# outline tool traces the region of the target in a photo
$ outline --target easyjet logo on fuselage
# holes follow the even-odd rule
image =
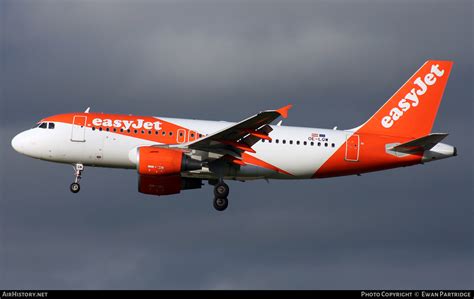
[[[161,122],[157,121],[153,122],[142,120],[144,119],[130,120],[118,120],[120,119],[115,120],[107,119],[96,118],[92,120],[92,124],[95,126],[113,127],[118,128],[123,128],[125,131],[131,128],[135,129],[139,129],[143,128],[147,130],[151,130],[153,129],[157,131],[161,129]]]
[[[406,94],[403,99],[399,101],[398,106],[391,109],[389,115],[382,117],[381,123],[384,128],[388,128],[392,127],[394,123],[398,120],[412,107],[417,107],[420,101],[420,97],[426,93],[430,86],[434,85],[439,77],[442,77],[445,72],[439,69],[439,65],[437,64],[431,66],[431,71],[422,78],[422,76],[416,78],[413,83],[417,86],[412,88],[410,92]]]

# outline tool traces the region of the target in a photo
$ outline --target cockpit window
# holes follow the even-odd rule
[[[53,123],[48,123],[48,129],[54,129],[55,128],[55,124]]]
[[[44,122],[42,123],[37,127],[44,129],[47,128],[47,123]]]

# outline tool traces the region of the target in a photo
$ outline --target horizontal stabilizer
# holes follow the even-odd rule
[[[410,154],[421,152],[428,150],[432,148],[438,143],[444,139],[449,134],[445,133],[433,133],[426,136],[412,140],[410,141],[396,146],[391,149],[393,151]]]

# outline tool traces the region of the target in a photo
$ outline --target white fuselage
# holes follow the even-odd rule
[[[12,142],[15,149],[22,153],[32,157],[44,160],[69,164],[80,163],[90,166],[133,169],[137,167],[130,155],[137,147],[156,144],[156,142],[140,138],[143,135],[131,136],[126,136],[112,132],[93,130],[89,127],[84,128],[84,141],[72,141],[72,125],[56,121],[54,129],[43,129],[37,127],[20,133]],[[253,156],[270,164],[275,165],[293,175],[286,176],[272,170],[260,167],[242,167],[238,172],[229,175],[237,179],[264,178],[282,178],[295,179],[310,178],[321,165],[330,158],[338,148],[345,143],[347,137],[354,133],[348,131],[344,131],[298,127],[272,126],[273,131],[268,135],[272,138],[272,142],[263,140],[258,142],[252,147],[256,152]],[[190,127],[206,136],[235,124],[230,122],[195,120],[168,118],[159,119],[185,127]],[[196,171],[183,175],[206,178],[214,177],[204,168],[202,171]],[[187,142],[189,136],[180,136],[178,132],[174,132],[177,144]],[[325,137],[314,137],[314,134],[322,135]]]

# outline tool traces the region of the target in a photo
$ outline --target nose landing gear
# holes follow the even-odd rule
[[[214,193],[215,197],[213,203],[214,208],[219,211],[224,211],[228,206],[228,200],[227,196],[229,195],[229,186],[226,184],[221,180],[215,185],[214,189]]]
[[[79,182],[81,178],[82,170],[83,172],[84,168],[83,164],[78,163],[73,166],[75,173],[75,178],[74,182],[70,185],[70,191],[73,193],[78,193],[80,190],[80,186]]]
[[[71,184],[70,187],[70,191],[73,193],[78,193],[80,191],[80,187],[79,183],[75,183],[75,182]]]

